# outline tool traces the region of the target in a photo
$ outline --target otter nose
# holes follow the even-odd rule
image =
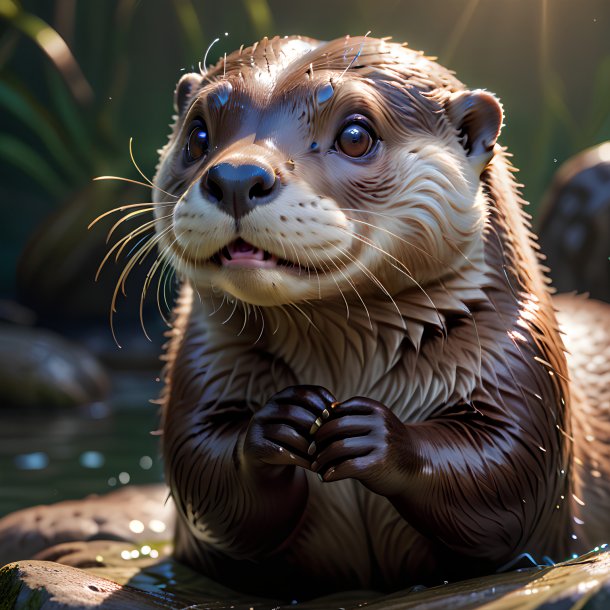
[[[223,211],[237,219],[252,211],[256,206],[268,203],[274,199],[278,191],[279,183],[272,168],[267,166],[256,164],[246,164],[234,165],[230,163],[219,163],[210,168],[203,182],[204,189],[209,198],[215,202]]]

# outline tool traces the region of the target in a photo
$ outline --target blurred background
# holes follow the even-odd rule
[[[159,394],[160,352],[165,326],[157,308],[157,298],[165,311],[171,303],[172,279],[167,273],[157,292],[156,282],[141,307],[140,297],[149,264],[137,265],[126,284],[127,297],[118,296],[114,340],[108,323],[112,294],[122,268],[110,260],[95,283],[96,271],[107,250],[105,236],[118,217],[110,215],[88,230],[93,219],[116,206],[150,201],[147,188],[120,181],[92,182],[94,176],[111,175],[142,180],[130,158],[129,141],[133,137],[133,155],[145,176],[153,177],[158,148],[165,143],[171,118],[173,87],[183,72],[196,69],[211,41],[221,39],[210,51],[209,61],[263,36],[300,34],[322,39],[351,35],[391,36],[436,57],[468,85],[494,91],[504,103],[506,126],[500,140],[513,154],[535,223],[543,216],[545,194],[557,169],[574,154],[610,139],[610,2],[603,0],[315,0],[291,3],[281,0],[0,0],[0,409],[0,515],[23,506],[104,491],[127,484],[161,480],[156,438],[157,408],[148,402]],[[580,250],[590,242],[587,230],[595,230],[598,243],[610,244],[609,216],[570,237]],[[118,226],[112,242],[140,224],[142,216]],[[607,196],[610,172],[596,174],[597,182],[605,185]],[[563,228],[575,207],[573,195],[567,204]],[[602,273],[607,277],[607,256],[601,255]],[[149,339],[140,327],[140,308]],[[578,197],[588,197],[579,185]]]

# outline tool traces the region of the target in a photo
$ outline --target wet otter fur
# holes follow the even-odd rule
[[[231,587],[258,593],[309,596],[352,588],[391,589],[493,572],[526,552],[539,561],[583,552],[608,539],[607,517],[610,425],[607,400],[610,339],[598,341],[593,374],[576,354],[568,364],[549,289],[505,150],[497,142],[503,117],[500,103],[487,91],[471,91],[434,60],[388,40],[349,37],[326,43],[298,37],[268,39],[234,52],[208,71],[183,76],[175,93],[177,117],[155,177],[158,242],[184,280],[166,358],[162,443],[167,479],[179,513],[175,551],[177,558]],[[562,300],[568,343],[607,330],[610,312],[603,304],[572,297]],[[576,327],[584,319],[598,328]]]

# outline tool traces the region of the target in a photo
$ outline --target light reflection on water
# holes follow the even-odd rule
[[[104,455],[98,451],[86,451],[80,455],[79,460],[80,464],[84,467],[93,469],[100,468],[104,465],[105,461]]]
[[[49,465],[49,458],[46,453],[38,451],[38,452],[29,453],[17,455],[15,456],[14,461],[15,467],[20,470],[43,470]]]
[[[109,405],[95,404],[84,410],[43,411],[31,412],[0,409],[0,516],[17,509],[67,499],[80,498],[92,493],[103,493],[126,484],[145,484],[162,480],[162,469],[158,453],[158,438],[149,434],[158,427],[158,407],[148,402],[159,394],[159,384],[154,380],[158,373],[129,372],[116,376],[113,397]]]

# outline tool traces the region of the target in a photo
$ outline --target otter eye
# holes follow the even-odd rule
[[[377,138],[373,134],[372,129],[368,126],[363,117],[355,117],[343,126],[338,135],[335,142],[337,149],[347,156],[353,158],[359,158],[364,156],[370,152]]]
[[[185,152],[187,161],[192,162],[202,158],[208,151],[209,146],[207,129],[206,124],[199,120],[190,131],[187,141],[186,150]]]

